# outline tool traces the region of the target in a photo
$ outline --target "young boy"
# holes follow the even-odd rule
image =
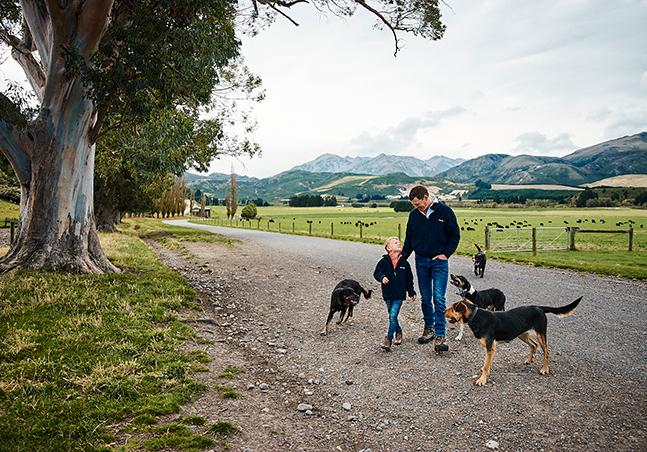
[[[385,243],[385,249],[387,253],[382,258],[377,264],[374,273],[374,278],[381,283],[382,292],[389,316],[389,325],[387,334],[381,347],[386,351],[390,351],[392,343],[399,346],[402,342],[402,331],[397,318],[403,301],[408,293],[412,301],[416,299],[416,295],[413,284],[413,276],[411,268],[409,264],[405,259],[401,259],[402,247],[400,240],[396,237],[389,237]]]

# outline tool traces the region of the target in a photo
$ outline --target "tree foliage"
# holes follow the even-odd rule
[[[217,135],[216,146],[201,140],[201,127],[206,127],[204,140],[214,140],[211,132],[235,121],[221,95],[237,72],[231,69],[240,56],[239,32],[255,32],[279,16],[289,19],[288,11],[309,1],[251,0],[251,6],[225,0],[95,0],[91,1],[7,0],[0,3],[0,41],[24,71],[32,91],[9,85],[0,94],[0,152],[8,158],[21,186],[21,225],[16,242],[0,263],[0,272],[19,267],[65,269],[84,272],[116,271],[102,252],[93,219],[95,144],[114,154],[96,157],[107,162],[108,168],[98,168],[104,178],[96,185],[105,189],[116,188],[115,177],[135,185],[167,180],[162,176],[191,161],[204,161],[225,150],[253,153],[257,147],[243,139],[231,147],[226,135]],[[398,53],[400,31],[431,39],[439,39],[444,32],[437,0],[376,0],[370,4],[365,0],[311,0],[317,9],[350,16],[359,8],[374,14],[378,25],[392,31]],[[188,119],[199,143],[187,146],[195,152],[187,160],[185,150],[170,152],[179,132],[172,127],[151,146],[148,124],[170,119],[185,125],[176,113]],[[217,123],[215,129],[196,120],[209,111]],[[148,177],[145,170],[156,158],[160,168],[157,177]],[[131,151],[120,158],[113,152],[122,146]],[[247,73],[245,86],[257,84],[258,79]],[[140,144],[133,152],[128,143]],[[236,208],[234,191],[231,207]]]
[[[243,219],[250,220],[256,218],[258,211],[257,213],[257,208],[256,204],[250,202],[243,208],[241,212],[241,216]]]
[[[408,200],[398,200],[390,203],[389,207],[393,208],[395,212],[407,212],[412,211],[413,207],[412,203]]]

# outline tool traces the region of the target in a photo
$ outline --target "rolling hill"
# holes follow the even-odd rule
[[[480,177],[484,182],[506,184],[552,184],[579,185],[618,175],[647,173],[647,131],[638,134],[620,138],[579,150],[561,158],[526,155],[512,156],[504,154],[489,154],[466,161],[437,175],[438,178],[443,178],[456,182],[472,182]]]

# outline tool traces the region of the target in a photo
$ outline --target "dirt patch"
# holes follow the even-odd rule
[[[183,409],[181,416],[197,414],[207,417],[209,421],[230,420],[241,429],[227,440],[233,450],[337,450],[341,451],[380,450],[487,450],[487,445],[504,450],[600,449],[612,445],[614,450],[640,450],[647,446],[644,376],[627,362],[628,373],[619,379],[617,368],[597,359],[587,360],[574,353],[562,353],[564,349],[587,347],[586,355],[596,356],[596,342],[581,343],[587,332],[574,332],[572,319],[549,319],[549,338],[553,355],[551,375],[543,376],[538,373],[541,361],[524,367],[527,346],[519,341],[500,345],[494,360],[491,382],[483,388],[472,385],[483,361],[483,353],[468,329],[462,342],[450,342],[450,352],[437,356],[430,346],[418,345],[415,340],[420,332],[420,304],[407,301],[399,315],[406,340],[390,354],[378,348],[386,329],[386,312],[379,295],[357,305],[354,324],[341,327],[332,324],[328,337],[318,335],[327,313],[331,288],[342,278],[353,277],[366,286],[376,286],[362,274],[342,274],[338,269],[315,265],[310,259],[285,256],[276,250],[249,242],[236,245],[184,243],[190,254],[188,260],[156,244],[152,244],[169,266],[182,273],[200,293],[203,312],[191,320],[202,338],[212,343],[190,345],[210,355],[209,371],[196,375],[210,387],[226,385],[241,393],[238,399],[224,399],[216,388]],[[219,376],[228,366],[245,370],[230,380]],[[298,410],[300,403],[311,405],[310,415]],[[450,328],[447,335],[453,340],[458,330]]]

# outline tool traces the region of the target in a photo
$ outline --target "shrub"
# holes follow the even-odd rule
[[[594,198],[592,199],[588,199],[586,202],[586,207],[617,207],[620,203],[609,198]]]
[[[11,202],[16,204],[20,202],[20,190],[18,187],[10,186],[6,186],[0,185],[0,199]]]
[[[242,210],[241,213],[241,217],[244,219],[249,220],[254,219],[257,215],[257,208],[256,204],[252,203],[248,203]]]
[[[389,207],[393,208],[395,212],[408,212],[412,210],[413,206],[410,201],[406,200],[401,200],[399,201],[393,201],[390,205]]]

